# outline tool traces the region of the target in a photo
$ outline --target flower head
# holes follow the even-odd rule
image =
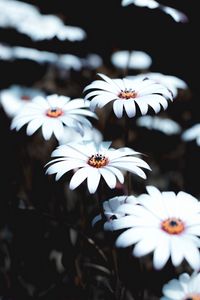
[[[99,75],[104,81],[100,80],[96,80],[87,86],[84,91],[92,90],[86,95],[85,99],[89,99],[92,98],[90,105],[90,107],[93,111],[97,107],[101,108],[107,104],[113,101],[113,109],[115,114],[118,118],[122,117],[124,108],[129,118],[135,116],[136,112],[136,103],[140,110],[142,115],[144,115],[148,112],[148,108],[150,105],[157,114],[160,110],[162,105],[165,110],[168,105],[167,99],[173,100],[171,92],[167,88],[162,85],[155,82],[149,79],[142,80],[138,79],[137,80],[121,79],[111,79],[105,75],[99,73]]]
[[[38,89],[30,88],[22,86],[13,85],[7,89],[1,91],[0,96],[0,100],[4,110],[8,116],[12,118],[12,117],[16,116],[23,107],[29,103],[31,103],[32,99],[37,96],[45,96],[44,92]]]
[[[146,178],[144,171],[140,168],[151,169],[146,162],[134,156],[139,153],[127,147],[118,149],[110,148],[111,142],[102,142],[97,145],[93,142],[84,142],[82,143],[72,143],[65,145],[59,146],[52,154],[53,157],[60,157],[51,161],[48,165],[51,164],[47,170],[47,174],[52,174],[57,173],[55,179],[57,180],[66,173],[72,170],[76,170],[70,182],[69,186],[72,190],[78,187],[87,177],[87,185],[90,193],[95,193],[99,184],[101,177],[102,177],[111,189],[115,188],[118,179],[119,183],[124,183],[124,174],[120,171],[128,171],[137,175],[143,178]]]
[[[91,125],[90,121],[85,117],[96,117],[96,115],[92,112],[87,109],[88,107],[87,103],[82,99],[78,99],[70,100],[70,98],[65,96],[51,95],[46,98],[42,97],[35,97],[31,103],[26,105],[22,111],[14,118],[11,124],[11,129],[19,130],[21,128],[26,124],[28,124],[26,131],[27,135],[31,135],[35,132],[42,126],[42,133],[45,140],[49,140],[53,134],[53,132],[58,141],[62,138],[64,130],[64,126],[67,126],[83,134],[84,130],[83,126],[90,127]]]
[[[113,65],[118,68],[123,69],[127,68],[132,69],[142,70],[147,69],[151,66],[152,62],[152,60],[150,56],[146,53],[142,51],[136,51],[136,50],[129,52],[131,51],[125,50],[120,50],[122,51],[117,51],[112,54],[111,59]]]
[[[156,188],[152,186],[147,187],[148,194],[143,194],[138,197],[138,201],[140,205],[126,204],[121,205],[117,211],[126,214],[123,218],[117,219],[112,221],[112,226],[113,230],[128,228],[130,228],[125,231],[117,238],[116,245],[119,247],[127,247],[136,244],[132,254],[138,257],[151,253],[153,250],[153,264],[156,269],[161,269],[167,262],[170,257],[173,265],[176,267],[180,265],[185,257],[186,260],[193,269],[200,269],[200,254],[198,248],[200,245],[200,239],[197,237],[200,236],[200,205],[197,199],[187,193],[181,191],[177,195],[173,192],[161,192]]]
[[[164,296],[160,299],[163,300],[183,300],[199,300],[200,298],[200,273],[198,273],[194,272],[191,276],[189,274],[185,273],[181,274],[178,279],[174,279],[170,280],[167,284],[164,285],[162,291]]]

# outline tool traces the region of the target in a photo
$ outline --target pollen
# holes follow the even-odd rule
[[[183,232],[185,228],[185,226],[182,220],[181,220],[177,218],[169,218],[165,220],[164,220],[161,225],[161,228],[166,232],[170,234],[179,234]]]
[[[97,155],[92,155],[88,160],[88,164],[93,167],[96,168],[100,168],[106,166],[108,163],[108,158],[107,158],[104,156],[100,154],[95,154]]]
[[[125,89],[125,90],[120,92],[118,96],[119,96],[119,98],[128,100],[129,99],[135,98],[137,97],[137,93],[134,91],[130,89],[128,90],[129,89]]]
[[[52,118],[56,118],[62,115],[63,113],[64,112],[60,109],[58,108],[55,108],[47,110],[46,114],[47,116]]]
[[[200,300],[200,294],[193,294],[189,295],[186,299],[185,297],[185,300]]]

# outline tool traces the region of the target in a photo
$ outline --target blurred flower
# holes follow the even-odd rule
[[[178,89],[182,89],[184,90],[188,88],[187,84],[181,79],[180,79],[177,77],[169,75],[165,75],[161,73],[155,72],[148,72],[150,73],[141,74],[134,76],[128,76],[125,78],[131,79],[129,80],[136,79],[143,79],[147,78],[153,80],[158,83],[161,84],[167,88],[172,92],[174,98],[176,97],[178,93]]]
[[[154,0],[122,0],[122,6],[126,6],[132,4],[133,4],[139,7],[146,7],[150,9],[159,9],[165,13],[169,15],[177,22],[181,22],[183,23],[188,22],[188,18],[185,14],[178,10],[170,7],[169,6],[161,5],[156,1]]]
[[[183,300],[181,299],[190,300],[196,300],[200,299],[200,273],[198,273],[194,272],[191,276],[189,274],[185,273],[181,274],[178,279],[174,279],[170,280],[167,284],[164,285],[162,291],[164,295],[161,299],[162,300]]]
[[[28,124],[26,131],[27,135],[31,135],[41,127],[42,127],[42,133],[45,140],[49,140],[53,134],[53,132],[58,141],[62,138],[64,131],[64,126],[68,126],[79,132],[84,133],[84,126],[91,126],[90,121],[84,116],[93,117],[97,118],[95,114],[87,109],[88,107],[87,103],[82,99],[78,99],[70,100],[70,98],[65,96],[51,95],[46,98],[39,96],[34,98],[31,103],[26,105],[17,115],[13,120],[11,124],[11,129],[19,130],[21,128],[26,124]]]
[[[182,134],[182,138],[185,142],[186,141],[196,140],[197,145],[200,146],[200,124],[195,124],[195,125],[188,129],[184,131],[184,133]]]
[[[172,263],[175,267],[179,266],[185,258],[191,267],[196,270],[200,268],[200,254],[198,248],[200,245],[200,239],[196,236],[200,236],[200,204],[198,200],[189,194],[181,191],[177,195],[173,192],[161,192],[156,188],[148,185],[147,190],[149,194],[144,194],[140,195],[138,201],[140,205],[127,204],[121,205],[117,211],[126,214],[126,216],[112,221],[113,230],[129,228],[117,237],[116,246],[119,247],[128,247],[134,244],[136,244],[133,251],[133,255],[140,257],[150,253],[153,251],[153,264],[156,269],[162,269],[167,262],[170,256]]]
[[[166,109],[168,105],[167,99],[173,100],[171,92],[164,86],[153,81],[149,79],[142,80],[138,79],[137,80],[121,79],[111,79],[107,76],[102,74],[97,74],[105,81],[96,80],[84,88],[84,92],[89,90],[93,90],[86,95],[84,99],[88,99],[92,98],[90,105],[90,107],[93,111],[97,107],[101,108],[113,100],[113,108],[115,115],[119,118],[121,118],[123,114],[123,110],[124,108],[127,114],[130,118],[135,116],[136,112],[135,102],[139,107],[142,115],[147,114],[148,110],[148,106],[151,106],[156,113],[160,112],[161,106]]]
[[[53,15],[42,15],[36,7],[30,4],[24,3],[19,1],[7,0],[0,0],[0,9],[1,13],[0,18],[0,27],[9,27],[14,28],[21,33],[25,34],[35,41],[49,39],[56,37],[61,41],[68,40],[72,42],[77,41],[81,41],[86,38],[86,34],[84,30],[78,27],[70,26],[66,26],[62,20],[58,17]]]
[[[123,195],[125,196],[117,196],[110,199],[104,202],[103,203],[103,208],[105,217],[107,221],[105,222],[104,227],[105,230],[113,230],[112,225],[112,220],[117,219],[118,219],[125,216],[125,214],[121,212],[117,212],[117,208],[118,209],[120,205],[127,203],[137,204],[138,202],[137,198],[136,197],[132,195],[131,196],[127,196]],[[102,219],[101,215],[98,215],[93,219],[92,224],[93,226],[100,220]]]
[[[2,90],[0,93],[0,102],[3,108],[7,115],[11,118],[18,114],[24,106],[31,102],[34,97],[39,96],[45,96],[44,92],[38,89],[30,88],[22,86],[13,85],[7,89]]]
[[[111,59],[112,64],[116,67],[122,69],[127,69],[125,68],[131,69],[135,69],[142,70],[147,69],[151,66],[152,62],[152,60],[150,56],[146,53],[142,51],[132,51],[125,50],[121,51],[117,51],[112,54]]]
[[[98,55],[94,53],[90,53],[86,56],[87,57],[82,59],[83,67],[85,67],[91,69],[96,69],[103,65],[103,59]]]
[[[80,71],[83,65],[81,59],[78,57],[74,55],[70,54],[63,54],[58,57],[57,63],[56,63],[58,67],[64,69],[68,70],[69,69],[73,69],[77,71]]]
[[[157,130],[167,135],[179,134],[181,131],[181,127],[179,124],[172,120],[167,118],[162,118],[155,116],[142,116],[137,119],[136,123],[138,126],[145,127],[148,129],[153,130]]]
[[[68,127],[66,127],[65,126],[63,135],[59,141],[59,143],[60,145],[65,144],[72,142],[76,142],[89,141],[95,141],[93,142],[98,143],[102,142],[103,138],[103,136],[101,132],[97,129],[93,127],[85,127],[83,131],[84,132],[82,136],[79,132],[78,132],[72,128]]]
[[[47,169],[46,174],[52,174],[57,173],[55,179],[57,180],[67,172],[77,169],[70,182],[69,186],[72,190],[76,188],[87,178],[87,185],[90,193],[95,193],[99,184],[101,177],[101,175],[111,189],[115,188],[117,183],[117,178],[120,183],[124,183],[124,175],[120,170],[131,172],[145,179],[146,175],[140,167],[150,170],[150,168],[146,162],[141,159],[133,156],[139,153],[129,148],[122,148],[118,149],[110,148],[111,142],[103,142],[96,144],[93,142],[84,142],[80,143],[72,143],[65,145],[59,146],[52,154],[53,157],[61,157],[48,162],[52,165]]]

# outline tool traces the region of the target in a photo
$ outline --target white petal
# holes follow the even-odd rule
[[[87,181],[88,189],[91,194],[95,193],[99,184],[101,176],[100,177],[100,173],[98,169],[91,167],[92,168],[88,169],[88,176]]]
[[[116,242],[116,246],[119,247],[128,247],[134,244],[140,240],[143,239],[146,233],[143,229],[139,228],[130,228],[124,232],[117,238]]]
[[[42,127],[42,133],[45,140],[49,140],[51,137],[53,132],[52,121],[53,120],[50,120],[46,119],[43,124]]]
[[[160,235],[159,239],[159,243],[156,248],[154,252],[153,259],[153,264],[156,270],[157,269],[161,269],[164,267],[168,260],[170,256],[170,246],[168,237],[165,235]]]
[[[117,117],[117,118],[121,118],[123,114],[123,102],[125,101],[121,100],[115,100],[113,104],[113,110],[115,114]]]
[[[146,228],[145,227],[146,233],[146,237],[136,244],[135,248],[134,246],[133,254],[138,257],[145,255],[151,252],[156,248],[159,243],[160,234],[159,230],[153,229],[146,230]]]
[[[27,127],[26,131],[27,135],[31,135],[36,131],[37,131],[38,128],[41,127],[42,123],[43,124],[44,119],[42,118],[43,117],[39,118],[31,120]]]
[[[89,167],[86,167],[82,168],[77,171],[76,172],[73,176],[70,181],[69,188],[73,190],[81,184],[88,176],[89,171]]]

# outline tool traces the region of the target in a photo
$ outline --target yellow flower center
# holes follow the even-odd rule
[[[187,296],[188,297],[183,300],[200,300],[200,294],[191,294]]]
[[[129,100],[127,99],[135,98],[137,97],[137,93],[136,92],[131,90],[132,89],[127,90],[129,89],[125,89],[125,90],[120,92],[118,96],[119,98]]]
[[[59,108],[55,108],[51,109],[48,109],[46,113],[47,116],[52,118],[56,118],[62,115],[63,113],[63,111]]]
[[[166,232],[170,234],[179,234],[184,231],[185,227],[184,222],[177,218],[169,218],[165,220],[164,220],[161,225],[161,228]]]
[[[107,165],[108,163],[108,158],[107,158],[104,156],[100,154],[95,154],[97,155],[92,155],[88,160],[88,164],[93,167],[96,168],[100,168]]]

